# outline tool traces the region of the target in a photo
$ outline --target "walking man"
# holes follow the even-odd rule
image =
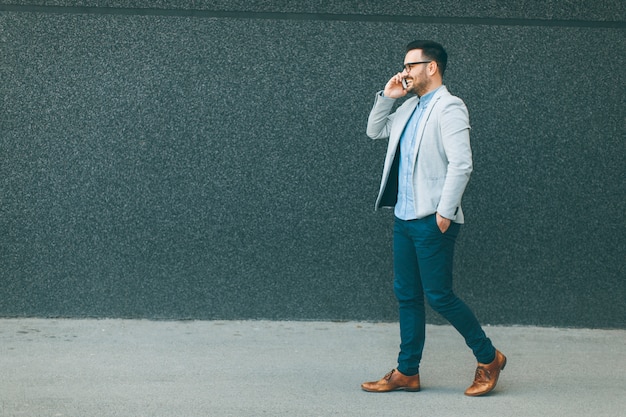
[[[486,394],[495,388],[500,372],[506,366],[506,357],[494,347],[471,310],[453,291],[453,256],[455,241],[464,220],[461,200],[472,170],[472,156],[469,137],[469,118],[466,106],[461,99],[450,94],[442,82],[447,62],[447,53],[440,44],[430,41],[414,41],[407,46],[403,69],[388,81],[383,91],[377,94],[368,120],[367,135],[373,139],[389,139],[376,208],[394,207],[395,220],[393,235],[394,257],[394,292],[399,304],[400,337],[401,341],[397,367],[377,381],[362,383],[362,389],[371,392],[387,392],[397,390],[420,391],[419,369],[425,338],[425,297],[431,307],[449,321],[464,338],[478,362],[473,383],[464,393],[469,396],[478,396]],[[394,102],[410,93],[416,95],[407,100],[392,113]]]

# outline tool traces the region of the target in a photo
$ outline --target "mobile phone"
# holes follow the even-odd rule
[[[407,84],[405,79],[403,78],[401,82],[402,82],[402,85],[405,90],[407,89]]]

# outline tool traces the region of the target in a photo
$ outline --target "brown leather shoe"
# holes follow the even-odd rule
[[[478,363],[473,384],[465,391],[465,395],[470,396],[480,396],[488,393],[494,389],[497,383],[499,377],[500,371],[504,369],[507,361],[507,359],[500,351],[496,350],[496,357],[491,363],[487,364]]]
[[[420,390],[420,385],[419,374],[412,376],[406,376],[396,369],[393,369],[382,378],[381,380],[372,382],[366,382],[361,385],[362,389],[369,392],[387,392],[401,390],[416,392]]]

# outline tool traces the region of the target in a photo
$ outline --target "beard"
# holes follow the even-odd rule
[[[408,85],[407,92],[415,94],[419,97],[420,97],[427,92],[428,88],[428,83],[424,80],[419,81],[412,77],[411,78],[407,80]]]
[[[428,92],[429,90],[430,79],[429,78],[425,67],[415,71],[415,75],[411,75],[405,78],[408,84],[407,92],[415,94],[420,97]]]

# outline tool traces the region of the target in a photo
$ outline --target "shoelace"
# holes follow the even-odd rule
[[[389,381],[390,380],[392,376],[395,371],[395,369],[392,370],[388,373],[387,373],[384,378],[388,383]]]
[[[489,380],[491,379],[491,376],[489,370],[479,366],[476,370],[475,377],[475,381],[480,381],[484,379]]]

